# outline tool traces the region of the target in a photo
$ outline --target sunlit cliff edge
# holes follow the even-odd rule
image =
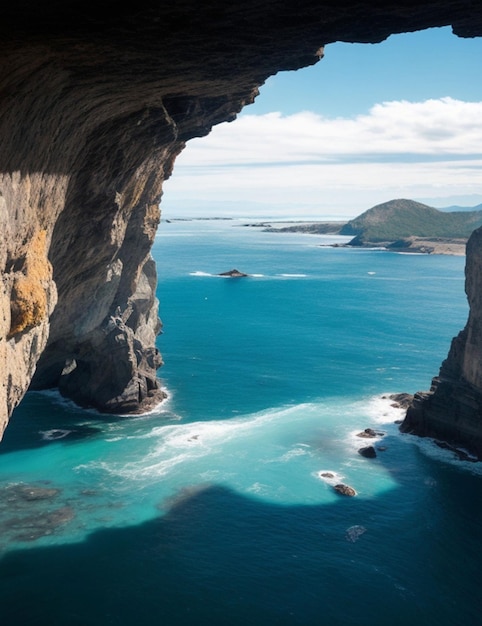
[[[458,37],[482,36],[482,5],[467,1],[386,2],[282,0],[247,0],[242,3],[185,0],[169,3],[147,0],[122,6],[110,1],[63,2],[23,0],[0,9],[0,204],[2,289],[0,299],[0,434],[28,388],[56,387],[79,404],[114,413],[136,413],[147,409],[164,397],[155,373],[163,361],[154,344],[161,327],[155,293],[157,275],[150,251],[160,219],[159,205],[163,182],[171,175],[175,159],[190,138],[207,134],[214,124],[235,119],[237,113],[256,96],[258,86],[277,71],[302,68],[321,59],[323,45],[336,41],[375,43],[395,33],[451,24]],[[482,308],[479,289],[481,261],[478,230],[469,243],[467,257],[467,285],[471,311],[467,329],[455,340],[440,377],[457,381],[453,403],[468,390],[477,399],[463,405],[468,443],[482,454],[482,396],[481,333],[477,330]],[[461,434],[452,430],[450,414],[442,423],[419,409],[409,417],[411,432],[423,423],[422,435],[439,429],[446,438]]]

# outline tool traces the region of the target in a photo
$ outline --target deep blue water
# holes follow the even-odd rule
[[[428,388],[449,348],[451,338],[464,326],[467,314],[463,257],[412,255],[328,247],[339,239],[312,235],[265,233],[236,221],[163,222],[153,250],[158,265],[160,310],[164,326],[158,342],[166,364],[159,372],[170,398],[152,414],[135,418],[101,416],[82,411],[53,394],[29,393],[16,412],[0,448],[0,602],[3,625],[261,625],[480,625],[481,473],[478,463],[460,462],[428,441],[399,434],[395,421],[404,415],[382,395]],[[376,440],[377,458],[365,459],[356,451],[368,442],[355,435],[368,426],[385,433]],[[346,482],[358,491],[354,498],[340,496],[332,489],[335,482]],[[251,275],[244,279],[224,279],[216,275],[234,267]],[[24,487],[59,491],[34,492],[43,499],[29,499]]]

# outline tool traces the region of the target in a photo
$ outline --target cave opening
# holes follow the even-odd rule
[[[276,112],[246,108],[233,125],[217,127],[205,140],[192,140],[164,188],[163,221],[152,246],[165,332],[158,339],[167,361],[159,372],[167,381],[168,397],[159,409],[139,416],[117,416],[81,409],[52,392],[30,392],[17,409],[0,447],[0,566],[3,615],[11,623],[104,623],[152,625],[153,620],[173,625],[302,623],[385,624],[388,616],[398,624],[476,624],[480,611],[478,581],[480,540],[479,464],[454,458],[451,452],[401,435],[396,422],[404,412],[385,392],[411,390],[434,374],[466,315],[467,302],[463,294],[463,256],[386,253],[383,249],[353,250],[334,245],[330,235],[267,232],[246,223],[279,216],[283,201],[287,203],[281,219],[354,216],[377,202],[400,196],[405,172],[418,172],[415,184],[440,171],[447,173],[430,192],[435,197],[443,184],[455,180],[457,203],[477,171],[479,152],[461,152],[456,136],[477,140],[477,126],[459,97],[444,93],[425,99],[420,109],[395,97],[398,108],[383,105],[360,113],[304,111]],[[64,217],[68,227],[56,233],[56,250],[75,251],[76,264],[65,262],[64,285],[74,287],[84,259],[96,255],[83,244],[94,232],[99,250],[110,252],[116,236],[126,232],[126,244],[105,273],[80,275],[90,280],[70,311],[64,298],[65,319],[80,333],[88,327],[84,302],[94,300],[100,324],[82,345],[86,361],[108,330],[110,355],[118,355],[139,320],[145,320],[123,364],[156,362],[155,352],[142,354],[142,330],[150,337],[158,327],[153,305],[156,273],[151,259],[122,278],[121,270],[135,244],[144,247],[158,215],[140,185],[103,185],[105,172],[118,175],[126,163],[136,182],[158,182],[147,165],[136,170],[138,155],[127,152],[125,128],[137,138],[144,123],[153,131],[161,119],[162,140],[169,141],[174,131],[161,105],[145,114],[122,112],[107,144],[116,154],[112,171],[102,148],[103,133],[97,133],[87,155],[95,157],[96,171],[82,170],[81,181],[106,210],[99,221],[94,202],[86,206],[80,193],[69,198],[90,212],[78,233],[75,211]],[[371,200],[359,193],[351,210],[347,198],[320,208],[319,190],[314,186],[315,204],[297,204],[312,180],[327,184],[320,170],[329,170],[334,190],[366,183],[366,194],[388,181],[398,193]],[[382,144],[376,132],[391,112],[408,145],[395,135]],[[127,230],[128,198],[138,198],[145,213]],[[360,134],[357,152],[339,140],[349,126]],[[22,356],[36,352],[44,337],[40,334],[26,345],[17,337]],[[457,127],[425,124],[441,113],[435,102]],[[234,266],[250,275],[241,279],[222,278],[218,274]],[[335,127],[321,156],[312,146]],[[472,206],[480,189],[474,185],[461,206]],[[260,201],[263,191],[279,193],[273,206]],[[224,127],[236,136],[234,146],[226,150]],[[133,277],[138,277],[135,303],[127,290]],[[292,160],[292,153],[301,134],[307,141]],[[121,296],[110,309],[109,298],[119,284]],[[256,174],[242,140],[255,152]],[[416,56],[410,64],[429,82]],[[352,175],[340,172],[349,155]],[[23,393],[20,376],[8,384]],[[176,100],[178,119],[189,110]],[[476,248],[472,257],[475,270],[482,262]],[[101,365],[95,373],[101,383],[106,371]],[[236,193],[242,205],[227,206]],[[275,138],[274,151],[267,146],[268,134]],[[33,193],[39,180],[26,178]],[[474,105],[482,99],[475,94],[466,100]],[[419,200],[429,192],[415,186]],[[59,354],[66,336],[58,333]],[[116,230],[106,228],[113,214]],[[182,22],[171,13],[172,27]],[[420,134],[425,142],[410,145]],[[343,100],[355,98],[349,88]],[[225,4],[220,19],[230,14]],[[367,173],[357,180],[355,170]]]
[[[449,27],[393,36],[379,44],[335,44],[327,46],[324,59],[312,67],[268,78],[254,104],[247,106],[235,121],[215,127],[208,137],[192,140],[176,162],[174,177],[166,182],[162,210],[164,220],[211,218],[239,219],[265,225],[292,228],[297,221],[305,225],[315,221],[348,221],[375,205],[397,198],[408,198],[447,213],[481,209],[482,191],[477,174],[480,164],[478,112],[481,99],[480,87],[469,77],[481,52],[481,39],[463,40],[454,36]],[[463,263],[458,262],[458,291],[450,295],[451,303],[440,303],[446,321],[452,316],[453,326],[443,339],[442,360],[452,339],[465,324],[468,304],[463,289]],[[431,377],[437,374],[441,359],[429,375],[419,379],[419,386],[429,388]],[[449,249],[448,254],[464,254],[464,243]],[[448,61],[441,68],[439,50],[445,49]],[[420,347],[421,339],[412,343],[415,359]],[[164,301],[162,290],[163,269],[160,265],[160,300]],[[217,272],[209,262],[200,273]],[[161,305],[161,314],[169,332],[172,318],[163,316]],[[218,272],[229,269],[228,261]],[[410,299],[401,306],[412,307]]]
[[[176,161],[173,177],[166,182],[161,209],[164,222],[222,217],[289,227],[297,220],[302,223],[351,220],[375,205],[397,198],[407,198],[444,211],[476,209],[482,200],[482,190],[477,172],[480,165],[479,123],[475,120],[482,98],[480,86],[471,79],[471,72],[482,51],[481,39],[461,40],[446,27],[392,36],[380,44],[331,44],[326,47],[324,58],[314,66],[293,72],[283,72],[267,80],[254,103],[246,107],[235,121],[216,126],[207,137],[191,140]],[[467,307],[463,290],[463,267],[460,263],[459,303],[454,305],[454,333],[464,326]],[[161,315],[169,331],[170,323],[163,313],[165,301],[162,290],[164,268],[159,264]],[[207,263],[203,269],[205,273],[228,270],[230,263],[219,266]],[[168,232],[169,223],[161,223],[159,237]],[[440,64],[440,49],[445,51],[447,62]],[[453,333],[449,332],[445,340],[445,352]],[[429,385],[428,378],[419,385]]]

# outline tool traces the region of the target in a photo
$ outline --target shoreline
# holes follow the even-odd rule
[[[467,239],[445,238],[432,238],[410,237],[405,240],[396,242],[384,242],[372,243],[368,242],[362,245],[341,244],[336,247],[360,248],[358,249],[379,247],[387,251],[402,254],[423,254],[438,255],[465,256]]]
[[[403,242],[409,245],[401,245],[401,241],[393,243],[389,242],[368,242],[362,245],[351,245],[350,243],[342,244],[328,244],[328,247],[346,248],[353,249],[368,249],[372,250],[375,248],[383,251],[401,254],[449,255],[450,256],[466,256],[466,246],[467,240],[461,240],[437,238],[432,239],[428,238],[415,238],[415,237]]]
[[[371,242],[365,242],[360,245],[351,245],[350,242],[345,243],[329,244],[322,247],[331,247],[357,249],[371,249],[376,248],[390,252],[410,254],[434,254],[439,255],[466,256],[466,246],[468,238],[423,237],[411,236],[397,241]],[[260,222],[246,223],[244,227],[257,228],[262,228],[264,232],[287,233],[296,233],[318,235],[339,235],[341,228],[347,223],[336,221],[298,221],[274,222],[267,220]]]

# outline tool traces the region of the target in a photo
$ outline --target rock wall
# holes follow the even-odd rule
[[[433,378],[430,391],[416,393],[401,428],[402,431],[443,440],[466,448],[482,460],[482,229],[478,229],[471,236],[467,245],[466,277],[465,288],[470,308],[466,327],[453,339],[447,359],[443,362],[438,376]]]
[[[110,412],[134,412],[144,410],[163,396],[155,373],[162,361],[154,345],[160,326],[155,295],[156,271],[149,253],[158,224],[163,181],[170,175],[176,157],[190,138],[207,134],[214,124],[234,119],[241,108],[252,101],[260,84],[276,71],[299,68],[319,61],[323,45],[334,41],[377,42],[393,33],[451,24],[459,36],[482,35],[482,5],[467,0],[362,2],[353,0],[246,0],[242,3],[228,3],[224,0],[181,0],[171,3],[141,0],[132,5],[109,0],[58,2],[54,0],[23,0],[0,8],[0,226],[4,235],[0,243],[1,290],[0,295],[0,434],[27,389],[57,386],[79,404]]]

